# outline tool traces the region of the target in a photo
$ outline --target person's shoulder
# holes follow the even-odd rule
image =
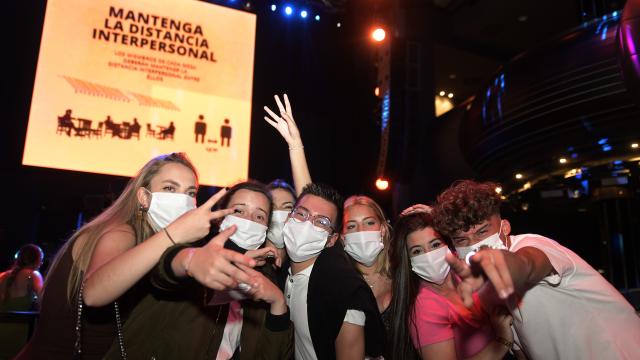
[[[424,318],[448,318],[449,314],[447,300],[442,296],[437,294],[426,287],[421,287],[416,297],[414,308],[417,315]]]
[[[323,250],[314,264],[310,278],[317,284],[322,284],[322,287],[340,292],[352,292],[356,289],[366,284],[354,266],[350,261],[345,251],[338,244]]]
[[[29,268],[22,268],[18,274],[19,277],[23,278],[27,278],[34,277],[41,278],[42,276],[38,270],[36,270]]]
[[[135,237],[135,232],[134,228],[130,225],[126,223],[120,223],[118,224],[114,224],[110,226],[105,230],[105,234],[108,233],[126,233],[131,235]]]
[[[538,234],[526,233],[528,234],[511,235],[511,250],[514,251],[524,247],[546,247],[551,246],[555,247],[560,245],[556,241],[547,237]]]
[[[125,245],[130,246],[135,245],[136,237],[135,231],[131,225],[124,223],[119,224],[115,224],[108,227],[99,235],[99,242],[101,243],[105,241],[105,240],[114,245],[119,246],[123,246]]]

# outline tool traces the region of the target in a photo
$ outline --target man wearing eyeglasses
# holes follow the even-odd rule
[[[309,184],[303,190],[283,229],[286,250],[291,260],[291,265],[285,288],[285,294],[295,331],[295,358],[308,360],[321,359],[364,359],[365,355],[370,356],[381,356],[384,346],[384,330],[375,299],[370,289],[350,263],[341,246],[334,246],[338,238],[343,198],[333,189],[323,184]]]

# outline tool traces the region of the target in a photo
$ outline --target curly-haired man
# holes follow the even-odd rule
[[[551,239],[536,234],[511,235],[511,226],[508,220],[500,218],[500,197],[495,191],[497,184],[466,180],[457,182],[438,196],[433,212],[437,230],[450,239],[457,251],[458,259],[448,255],[447,260],[462,279],[459,288],[467,305],[472,303],[471,293],[480,289],[484,308],[490,308],[492,303],[505,302],[513,317],[513,324],[520,346],[531,359],[640,359],[640,319],[625,298],[594,269],[575,253]]]

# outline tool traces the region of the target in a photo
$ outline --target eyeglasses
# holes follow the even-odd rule
[[[330,234],[334,232],[334,228],[329,218],[323,215],[319,215],[311,216],[310,211],[303,207],[295,207],[291,213],[291,217],[295,220],[299,222],[303,222],[309,220],[315,226],[321,229],[330,233]]]

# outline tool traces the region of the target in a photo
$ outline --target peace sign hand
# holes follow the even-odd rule
[[[212,207],[225,195],[227,189],[223,189],[212,196],[203,204],[199,207],[191,210],[182,215],[166,227],[167,231],[171,234],[172,239],[177,243],[190,243],[199,240],[209,234],[212,221],[223,217],[229,214],[233,213],[234,209],[227,209],[212,211]]]
[[[270,115],[263,118],[280,133],[290,147],[297,146],[302,146],[301,136],[293,117],[291,106],[287,95],[285,93],[283,97],[285,102],[284,107],[278,95],[274,95],[279,111],[280,116],[276,115],[273,111],[266,106],[264,106],[264,110]]]

